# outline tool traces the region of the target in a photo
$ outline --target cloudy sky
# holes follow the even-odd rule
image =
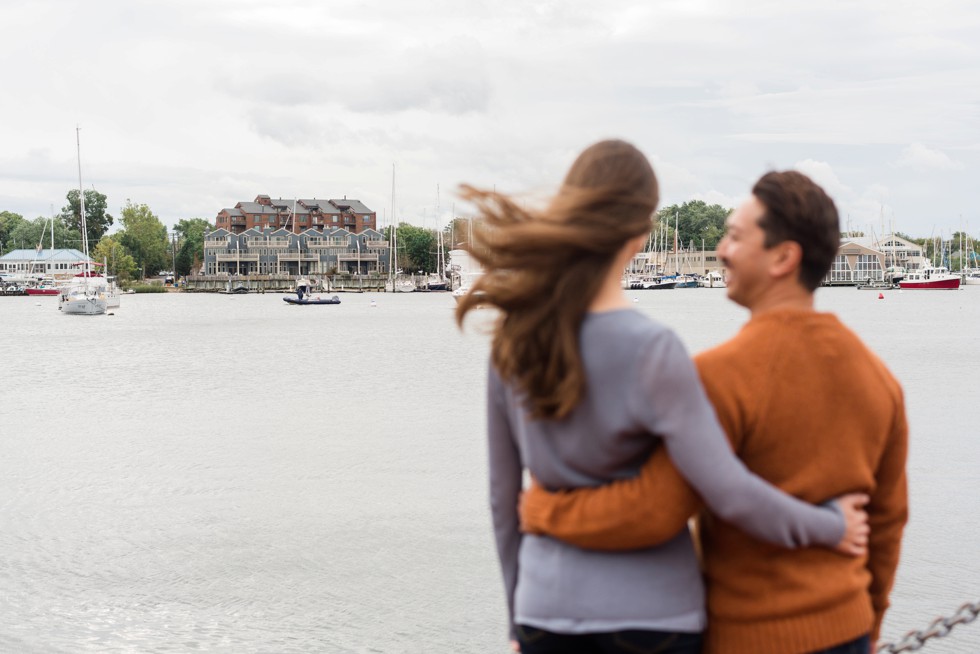
[[[0,208],[32,218],[59,210],[77,179],[75,128],[81,126],[82,182],[106,194],[115,216],[127,199],[146,204],[168,225],[192,216],[212,220],[220,209],[263,193],[276,197],[354,197],[390,220],[393,164],[396,170],[397,219],[431,227],[449,221],[456,187],[462,182],[540,196],[553,189],[579,149],[602,137],[632,140],[653,160],[667,204],[696,198],[732,206],[744,198],[753,180],[768,169],[796,167],[821,182],[837,202],[845,228],[879,231],[881,222],[920,237],[968,227],[980,235],[980,4],[972,0],[818,2],[689,0],[648,2],[556,0],[280,0],[124,0],[13,0],[0,4],[0,90]]]

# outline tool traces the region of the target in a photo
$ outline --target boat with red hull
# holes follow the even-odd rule
[[[58,296],[61,290],[59,287],[47,286],[40,286],[38,287],[28,287],[26,290],[26,294],[30,296]]]
[[[907,271],[905,276],[899,283],[899,287],[904,290],[955,290],[960,288],[961,280],[959,276],[951,274],[947,268],[927,266],[926,267]]]

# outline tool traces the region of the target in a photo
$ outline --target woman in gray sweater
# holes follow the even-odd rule
[[[631,309],[620,285],[620,273],[645,243],[659,199],[657,179],[644,154],[623,141],[602,141],[585,150],[572,165],[559,192],[542,212],[527,211],[505,196],[464,186],[463,195],[479,206],[483,219],[470,250],[486,271],[457,307],[459,323],[472,308],[486,304],[500,310],[494,329],[488,384],[488,431],[491,509],[509,609],[512,644],[524,654],[563,652],[623,652],[656,651],[665,654],[693,654],[700,651],[700,633],[705,627],[704,593],[693,542],[686,529],[661,546],[624,553],[586,551],[550,538],[520,534],[517,506],[525,469],[549,489],[599,485],[633,476],[661,441],[683,476],[698,490],[714,513],[762,539],[788,547],[820,545],[858,553],[867,531],[860,509],[813,506],[790,497],[749,472],[733,454],[701,386],[689,356],[674,333]]]

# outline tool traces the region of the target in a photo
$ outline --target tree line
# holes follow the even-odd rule
[[[665,224],[667,242],[672,249],[675,231],[680,245],[686,249],[692,242],[699,250],[703,241],[706,248],[713,249],[724,234],[725,220],[732,210],[716,204],[711,205],[699,200],[664,207],[658,212],[657,224]],[[402,222],[396,227],[398,255],[397,268],[406,273],[426,273],[437,272],[438,231]],[[448,264],[448,252],[453,249],[465,249],[470,242],[472,231],[471,223],[474,219],[456,217],[442,229],[443,259]],[[391,226],[382,229],[384,238],[390,242]]]
[[[178,275],[186,275],[200,266],[203,259],[203,236],[214,228],[209,221],[199,218],[180,220],[169,234],[166,227],[147,205],[127,199],[119,219],[119,230],[111,234],[106,233],[116,220],[107,210],[107,197],[93,188],[84,191],[85,220],[91,258],[97,262],[106,261],[108,274],[117,276],[120,282],[142,279],[172,267]],[[0,211],[0,255],[19,248],[30,249],[52,247],[82,249],[79,191],[73,188],[66,195],[67,203],[54,218],[39,217],[31,221],[10,211]]]
[[[180,277],[199,268],[203,259],[204,236],[215,228],[209,221],[199,218],[181,219],[169,234],[166,227],[147,205],[127,200],[119,219],[120,230],[107,234],[116,219],[108,213],[106,196],[94,189],[85,190],[85,214],[91,256],[95,261],[107,261],[109,273],[124,281],[140,279],[172,267]],[[53,219],[41,217],[31,221],[9,211],[0,212],[0,255],[18,248],[50,247],[53,232],[54,248],[81,248],[79,192],[75,188],[66,194],[66,204]],[[732,209],[698,200],[663,207],[657,212],[655,232],[663,225],[665,242],[670,250],[676,240],[680,248],[715,249],[725,231],[725,221]],[[407,273],[438,272],[438,231],[402,222],[397,226],[398,260],[395,267]],[[470,219],[456,217],[442,231],[443,261],[448,262],[448,251],[468,246],[472,231]],[[934,258],[938,240],[897,235],[923,246],[927,257]],[[956,233],[944,243],[947,260],[957,261],[960,234]],[[974,239],[963,236],[969,247],[964,257],[966,265],[976,265],[977,257]],[[391,226],[383,229],[384,239],[391,241]]]

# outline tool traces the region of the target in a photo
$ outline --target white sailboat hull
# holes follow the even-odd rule
[[[100,276],[74,277],[69,284],[63,288],[59,298],[59,310],[68,315],[97,315],[104,314],[109,307],[111,300],[114,300],[114,306],[119,307],[119,296],[111,291],[104,278]]]
[[[394,292],[403,293],[413,292],[417,289],[415,283],[410,280],[396,280],[394,283]]]
[[[69,315],[100,315],[106,313],[107,307],[107,302],[104,296],[90,295],[78,295],[62,301],[60,307],[63,313]]]

